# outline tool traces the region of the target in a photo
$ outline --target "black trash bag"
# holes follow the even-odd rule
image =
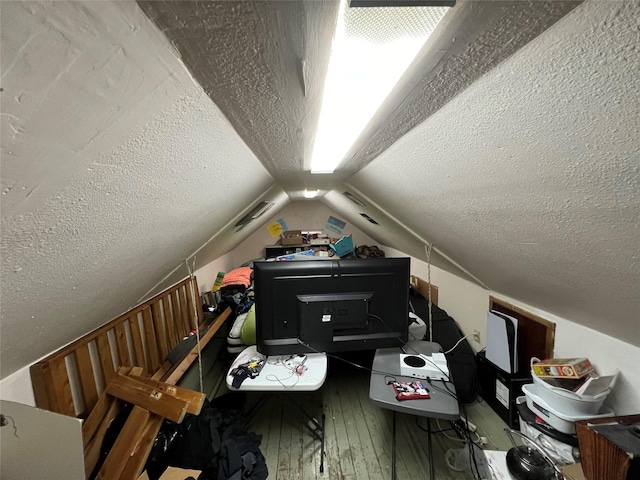
[[[145,467],[149,476],[150,480],[157,480],[168,466],[190,469],[203,470],[208,475],[215,474],[206,478],[214,478],[218,470],[218,463],[221,444],[221,436],[227,428],[233,425],[244,425],[245,420],[241,410],[247,397],[242,393],[229,393],[209,402],[206,398],[199,416],[187,414],[181,424],[165,421]]]
[[[268,472],[266,461],[259,448],[261,442],[262,436],[258,434],[246,431],[245,426],[236,424],[231,426],[225,430],[222,439],[219,461],[218,474],[215,480],[263,480],[267,478]],[[209,478],[201,476],[198,480],[209,480]]]
[[[165,420],[155,441],[145,467],[149,476],[150,480],[158,480],[168,466],[190,469],[203,469],[211,463],[212,459],[217,458],[220,447],[220,438],[218,432],[219,423],[214,410],[206,398],[199,416],[187,414],[182,423],[178,424]]]
[[[128,403],[123,403],[119,412],[113,420],[105,433],[101,447],[100,456],[93,470],[88,478],[92,480],[95,479],[115,442],[124,426],[133,408],[133,405]]]
[[[198,416],[188,415],[183,422],[183,431],[181,437],[171,450],[170,455],[170,465],[176,467],[201,470],[207,467],[211,462],[213,458],[217,458],[220,450],[220,437],[218,430],[220,423],[218,412],[206,402]]]
[[[149,454],[145,467],[150,480],[158,480],[169,465],[169,453],[175,444],[181,437],[183,433],[183,426],[168,420],[165,420],[162,425]]]

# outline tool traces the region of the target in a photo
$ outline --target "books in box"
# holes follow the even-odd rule
[[[556,359],[546,359],[536,363],[532,364],[531,368],[535,375],[542,378],[546,377],[559,378],[580,378],[590,373],[594,370],[590,362],[587,358],[560,358]]]

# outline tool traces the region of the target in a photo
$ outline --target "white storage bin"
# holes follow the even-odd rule
[[[553,386],[537,376],[532,372],[532,377],[535,385],[539,385],[541,387],[539,391],[539,396],[561,413],[569,415],[594,414],[599,412],[603,403],[610,391],[609,389],[595,396],[579,395],[569,390]]]
[[[544,392],[544,387],[536,384],[522,385],[522,390],[525,395],[528,408],[548,424],[562,433],[571,434],[575,434],[575,427],[574,422],[581,420],[612,416],[614,415],[613,411],[603,406],[597,414],[564,414],[558,411],[547,403],[541,396],[541,392]]]

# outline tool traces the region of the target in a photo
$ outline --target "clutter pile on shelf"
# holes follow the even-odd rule
[[[550,456],[561,465],[576,462],[578,442],[576,434],[575,422],[613,416],[614,412],[603,404],[615,384],[618,372],[600,376],[587,358],[544,359],[531,358],[531,372],[533,383],[521,386],[524,396],[518,397],[516,401],[521,420],[521,431],[530,438],[545,446]]]

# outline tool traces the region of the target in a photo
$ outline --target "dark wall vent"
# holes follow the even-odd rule
[[[366,219],[371,223],[377,225],[379,225],[379,223],[375,220],[365,213],[360,213],[361,216]]]

